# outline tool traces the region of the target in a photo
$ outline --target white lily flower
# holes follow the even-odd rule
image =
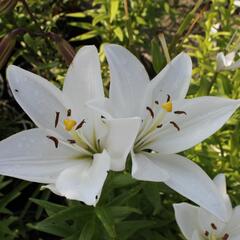
[[[163,181],[171,188],[222,218],[227,218],[227,210],[224,211],[223,203],[215,186],[203,170],[194,163],[186,158],[175,154],[190,148],[208,137],[216,131],[223,125],[236,109],[239,105],[239,101],[215,97],[201,97],[193,99],[184,99],[188,90],[191,78],[192,65],[190,57],[186,53],[181,53],[175,58],[151,81],[143,66],[136,57],[123,47],[116,45],[107,45],[105,48],[107,59],[110,66],[111,81],[109,99],[105,98],[101,102],[92,101],[87,104],[101,113],[105,117],[110,119],[122,117],[127,117],[140,116],[142,120],[142,124],[137,136],[132,153],[132,176],[137,179],[151,181]]]
[[[212,214],[201,208],[187,203],[174,204],[174,208],[175,212],[176,220],[183,234],[187,240],[240,240],[240,206],[236,206],[233,210],[229,197],[226,192],[226,182],[224,174],[220,174],[215,177],[214,182],[225,203],[226,208],[228,209],[228,213],[230,217],[228,221],[224,222],[212,215]]]
[[[49,184],[45,186],[55,193],[69,198],[82,201],[89,205],[95,205],[99,198],[108,170],[124,170],[126,158],[134,142],[140,123],[140,118],[117,119],[113,120],[103,119],[84,105],[89,99],[104,97],[98,54],[95,46],[85,46],[78,52],[68,70],[62,91],[43,78],[15,66],[9,66],[7,70],[7,76],[12,91],[16,100],[39,128],[23,131],[0,142],[0,174],[35,182]]]
[[[217,67],[217,71],[230,70],[234,70],[238,68],[240,68],[240,60],[239,60],[235,62],[234,63],[234,59],[236,55],[236,51],[232,51],[226,55],[225,56],[223,52],[218,53],[216,57]]]

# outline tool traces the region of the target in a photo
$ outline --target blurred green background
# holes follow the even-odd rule
[[[150,76],[154,77],[167,63],[159,39],[159,34],[163,32],[172,58],[182,51],[189,53],[193,61],[192,83],[188,94],[188,98],[204,95],[222,96],[236,99],[240,97],[240,70],[216,72],[216,54],[222,51],[226,53],[240,46],[240,9],[235,6],[233,0],[194,1],[186,0],[97,0],[93,1],[81,0],[52,0],[44,1],[36,0],[20,1],[2,0],[0,4],[0,63],[0,140],[20,131],[34,126],[12,97],[5,75],[6,65],[14,64],[43,76],[61,88],[68,65],[68,59],[63,53],[62,47],[69,47],[66,42],[52,41],[49,32],[57,34],[70,43],[76,52],[82,45],[96,44],[100,52],[104,85],[107,95],[109,84],[109,73],[103,50],[103,43],[115,43],[123,45],[133,52],[145,66]],[[40,191],[40,185],[0,176],[0,239],[33,239],[100,240],[104,239],[121,240],[167,240],[184,239],[175,223],[172,202],[188,201],[161,183],[139,182],[132,179],[128,171],[121,173],[110,173],[104,187],[103,194],[96,208],[86,206],[79,202],[66,200],[47,191]],[[218,173],[226,173],[229,193],[234,206],[240,204],[240,123],[239,119],[240,113],[236,112],[224,127],[210,138],[182,154],[197,162],[212,178]],[[19,34],[7,34],[17,28]]]

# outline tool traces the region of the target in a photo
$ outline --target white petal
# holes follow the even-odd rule
[[[60,141],[57,149],[54,144],[51,140],[47,138],[47,134],[45,131],[38,129],[30,129],[32,130],[27,130],[14,135],[0,142],[0,174],[18,178],[30,181],[38,182],[43,183],[53,183],[56,179],[60,172],[68,167],[77,165],[78,161],[74,159],[79,155],[79,152],[70,147],[63,145]]]
[[[100,68],[100,64],[97,50],[95,46],[85,46],[80,49],[76,55],[73,61],[68,70],[65,80],[63,89],[63,93],[70,99],[73,105],[74,112],[81,114],[83,110],[85,102],[89,101],[91,99],[105,96],[104,95]]]
[[[66,99],[63,98],[61,91],[47,80],[37,75],[22,69],[16,66],[11,65],[7,69],[7,78],[9,82],[12,92],[15,98],[20,105],[23,109],[30,117],[34,121],[37,126],[58,131],[60,134],[65,135],[65,132],[60,123],[57,129],[55,129],[56,112],[60,112],[59,124],[63,119],[66,115],[67,107],[63,105],[66,103]]]
[[[121,117],[130,116],[135,116],[138,112],[139,107],[139,103],[142,99],[144,92],[149,81],[148,75],[144,67],[137,58],[126,49],[118,45],[110,44],[112,45],[106,45],[105,48],[106,57],[110,67],[111,82],[110,89],[110,98],[113,103],[113,105],[117,108],[121,115]]]
[[[228,66],[232,64],[234,60],[236,53],[237,52],[233,51],[229,53],[225,56],[226,64]]]
[[[240,234],[240,223],[239,225],[240,221],[240,206],[238,206],[233,209],[233,213],[231,218],[226,228],[226,231],[230,233],[234,232],[238,232],[239,236]]]
[[[202,169],[198,165],[184,157],[179,155],[164,155],[149,153],[147,155],[150,160],[155,163],[158,167],[167,172],[169,178],[165,182],[169,187],[196,203],[221,219],[229,219],[228,213],[223,200],[214,183]]]
[[[185,97],[188,90],[191,78],[192,70],[192,65],[191,58],[185,53],[181,53],[173,59],[150,83],[147,90],[146,95],[146,101],[145,99],[146,105],[151,105],[151,103],[157,100],[161,103],[166,102],[167,94],[169,94],[172,100],[181,99]],[[145,107],[147,106],[142,106]]]
[[[227,193],[226,188],[226,179],[224,174],[218,174],[213,180],[218,189],[222,196],[225,201],[226,208],[227,208],[229,213],[228,214],[230,217],[232,214],[232,206],[231,201]]]
[[[166,117],[165,120],[169,126],[164,128],[160,131],[158,136],[155,142],[149,147],[152,149],[162,154],[166,154],[175,153],[186,150],[199,143],[205,139],[210,136],[219,129],[223,125],[239,106],[240,102],[239,100],[233,100],[224,98],[214,97],[200,97],[195,99],[187,100],[187,99],[173,103],[174,107],[173,112]],[[181,131],[177,131],[177,129],[169,122],[171,121],[175,122],[179,127]],[[185,111],[188,115],[180,114],[173,114],[178,110]]]
[[[136,179],[146,181],[152,181],[157,182],[166,181],[169,177],[168,173],[163,169],[156,164],[155,162],[150,160],[145,154],[141,153],[136,154],[132,152],[131,154],[132,158],[132,176]]]
[[[141,122],[140,118],[126,118],[122,119],[118,119],[106,120],[106,124],[107,124],[109,128],[107,137],[106,142],[104,145],[109,154],[111,158],[111,169],[115,171],[120,171],[124,169],[125,167],[126,160],[127,156],[132,148],[139,129]]]
[[[198,211],[199,207],[194,206],[187,203],[182,203],[178,204],[173,204],[174,208],[176,221],[183,234],[187,239],[191,240],[193,235],[194,231],[198,230]]]
[[[202,238],[199,233],[198,231],[194,231],[193,235],[191,239],[192,240],[202,240]]]
[[[110,168],[110,157],[106,151],[102,152],[104,153],[94,155],[94,159],[91,161],[82,161],[81,165],[77,166],[67,169],[61,173],[56,183],[56,187],[57,191],[67,198],[70,199],[82,201],[88,205],[96,205],[97,202],[100,196],[103,185],[107,176],[107,172]]]
[[[240,60],[237,61],[225,69],[228,70],[234,70],[238,68],[240,68]]]
[[[223,52],[221,52],[217,54],[216,59],[217,67],[217,71],[220,71],[225,69],[226,67],[227,66],[225,57]]]
[[[238,0],[234,0],[234,5],[238,7],[240,7],[240,1]]]

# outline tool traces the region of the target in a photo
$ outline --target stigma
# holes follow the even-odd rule
[[[163,102],[162,107],[163,109],[168,112],[172,112],[173,106],[172,102],[170,101],[168,101],[164,103]]]
[[[77,122],[75,120],[67,118],[67,119],[64,120],[64,125],[66,130],[69,131],[70,131],[76,126]]]

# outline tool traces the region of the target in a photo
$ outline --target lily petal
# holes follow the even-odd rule
[[[10,65],[7,69],[7,78],[9,82],[12,92],[15,98],[20,105],[38,127],[50,129],[59,132],[64,137],[66,133],[59,123],[59,128],[55,128],[56,112],[62,113],[59,116],[59,122],[62,122],[65,116],[66,118],[67,106],[65,106],[66,100],[59,89],[45,79],[37,75],[16,66]]]
[[[79,155],[79,152],[70,147],[59,142],[57,149],[52,141],[47,138],[47,133],[40,129],[31,129],[16,134],[0,142],[0,174],[4,175],[18,178],[30,181],[42,183],[53,183],[56,179],[60,173],[60,172],[69,167],[77,165],[79,161],[74,159]]]
[[[154,79],[150,82],[146,91],[145,100],[145,105],[149,105],[156,100],[162,103],[166,102],[167,95],[170,95],[172,100],[182,99],[186,96],[190,83],[192,71],[192,65],[191,58],[187,54],[182,52],[177,56],[168,64],[166,66]]]
[[[84,46],[79,50],[74,59],[68,70],[65,80],[63,90],[63,94],[68,97],[71,101],[73,106],[73,112],[82,115],[83,110],[85,102],[89,101],[91,99],[95,98],[104,97],[103,85],[102,82],[98,52],[95,46]]]
[[[240,218],[240,206],[238,206],[233,209],[233,213],[231,218],[226,228],[226,231],[231,233],[234,232],[238,232],[238,233],[240,237],[240,224],[239,226]]]
[[[191,200],[207,210],[219,218],[224,220],[229,219],[228,213],[224,202],[214,183],[202,169],[198,165],[184,157],[176,154],[167,155],[163,155],[151,153],[148,153],[147,156],[149,160],[150,160],[161,169],[164,171],[166,171],[169,177],[164,183],[177,192]],[[150,180],[152,175],[149,175]],[[148,180],[147,178],[144,180]]]
[[[162,129],[159,135],[160,136],[154,143],[150,145],[150,148],[162,154],[169,154],[183,151],[199,143],[205,139],[210,136],[220,128],[223,127],[222,126],[240,105],[240,101],[216,97],[201,97],[188,100],[187,99],[173,103],[174,106],[173,113],[169,114],[169,116],[165,118],[165,124],[169,124],[170,120],[174,122],[179,126],[180,130],[178,131],[173,127],[166,127]],[[187,115],[183,115],[173,114],[177,110],[185,111]]]
[[[149,81],[148,75],[144,67],[136,57],[126,49],[118,45],[111,44],[109,45],[105,45],[105,51],[106,55],[110,68],[111,81],[110,92],[110,98],[114,105],[118,110],[123,117],[130,116],[134,116],[138,115],[139,103],[141,100],[147,85]]]
[[[198,209],[200,208],[187,203],[181,203],[179,204],[174,204],[173,206],[174,208],[176,221],[181,231],[186,238],[187,239],[191,240],[195,230],[198,230]]]
[[[110,155],[111,159],[111,169],[115,171],[119,171],[124,170],[127,157],[127,156],[132,148],[140,126],[141,122],[140,118],[125,118],[121,119],[118,119],[106,120],[106,124],[108,125],[109,129],[105,146],[106,149]]]
[[[152,161],[144,154],[140,153],[136,154],[133,152],[131,153],[132,159],[132,176],[136,179],[146,181],[152,181],[157,182],[162,181],[166,181],[169,177],[168,173],[163,169],[157,165],[154,161]]]
[[[94,160],[90,161],[91,160],[81,161],[81,165],[73,167],[67,169],[60,174],[56,182],[56,188],[58,192],[59,192],[67,198],[70,199],[82,201],[88,205],[96,205],[100,196],[103,185],[107,176],[107,172],[110,168],[110,157],[106,151],[103,151],[103,153],[94,155]]]

